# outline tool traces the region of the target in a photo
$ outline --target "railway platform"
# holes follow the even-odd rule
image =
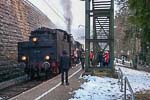
[[[29,90],[18,95],[14,97],[9,99],[10,100],[67,100],[72,97],[73,91],[79,88],[80,84],[82,84],[83,80],[80,78],[84,72],[81,67],[81,65],[77,65],[76,67],[70,69],[69,72],[69,83],[71,84],[67,85],[61,85],[61,76],[59,75],[45,82],[44,82],[41,84]]]

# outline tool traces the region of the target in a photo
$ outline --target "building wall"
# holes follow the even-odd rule
[[[25,0],[0,0],[0,69],[8,67],[12,67],[16,66],[17,62],[17,42],[25,41],[28,40],[29,32],[39,27],[44,26],[52,28],[55,28],[55,26],[51,21],[51,20],[46,17],[43,13],[31,4]]]

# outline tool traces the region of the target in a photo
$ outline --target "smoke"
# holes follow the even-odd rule
[[[71,0],[61,0],[61,4],[63,8],[64,13],[64,17],[66,21],[67,25],[67,29],[68,33],[72,33],[71,32],[72,18],[73,20],[72,14],[71,7],[72,9],[72,4]]]

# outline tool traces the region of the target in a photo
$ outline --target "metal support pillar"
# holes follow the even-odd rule
[[[86,70],[87,71],[96,67],[97,66],[96,63],[94,63],[95,65],[90,66],[89,56],[90,50],[94,50],[93,51],[96,59],[97,53],[100,51],[98,50],[102,50],[104,54],[107,51],[109,51],[109,66],[108,64],[106,68],[113,68],[114,54],[114,0],[85,0],[85,16],[86,14],[85,23],[85,44],[86,58],[85,62]],[[90,30],[92,30],[92,32],[90,35]],[[91,23],[89,22],[94,21]],[[92,18],[92,20],[89,19]],[[91,1],[93,2],[90,2]],[[92,28],[94,29],[91,29]]]
[[[90,65],[89,60],[90,44],[89,40],[90,38],[90,0],[85,0],[85,51],[86,55],[85,64],[85,71],[88,71],[89,65]]]
[[[109,39],[110,44],[109,42],[110,48],[110,67],[114,68],[113,67],[114,59],[114,0],[111,0],[111,7],[110,11],[111,9],[110,14],[110,41]]]

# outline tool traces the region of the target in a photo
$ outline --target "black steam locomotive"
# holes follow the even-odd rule
[[[65,49],[70,57],[71,53],[72,38],[71,40],[72,36],[65,31],[60,29],[51,29],[44,27],[41,28],[39,28],[31,32],[31,36],[29,37],[29,41],[23,42],[19,42],[18,45],[18,61],[19,63],[23,63],[25,66],[25,72],[32,78],[36,77],[35,76],[39,77],[40,75],[40,73],[45,73],[46,78],[54,73],[58,74],[60,70],[59,69],[59,59],[63,50]]]

